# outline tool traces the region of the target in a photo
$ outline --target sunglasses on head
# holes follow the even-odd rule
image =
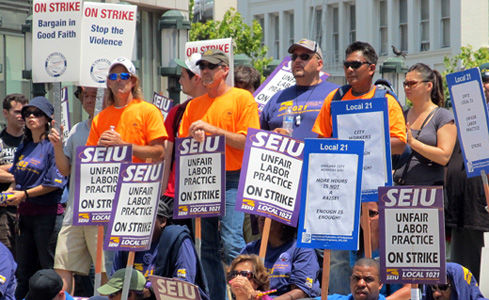
[[[351,67],[353,69],[357,69],[361,67],[364,64],[370,65],[370,63],[365,61],[364,62],[358,61],[344,61],[343,64],[346,69],[350,68]]]
[[[205,63],[201,63],[200,65],[199,63],[199,69],[201,70],[210,69],[208,70],[213,70],[219,66],[221,65],[219,64],[214,64],[210,63],[206,64]]]
[[[439,284],[437,285],[431,285],[430,287],[432,291],[432,292],[439,291],[445,291],[452,286],[449,284]]]
[[[22,112],[22,116],[24,119],[32,115],[35,117],[39,117],[44,116],[44,114],[41,110],[37,109],[27,109]]]
[[[118,76],[121,80],[128,80],[131,76],[131,74],[123,72],[124,73],[110,73],[108,76],[109,80],[117,80]]]
[[[235,270],[228,273],[227,278],[228,281],[233,279],[239,275],[240,276],[246,277],[249,280],[253,278],[254,278],[254,273],[250,271],[235,271]]]
[[[315,54],[312,54],[304,53],[299,55],[295,54],[292,54],[291,56],[291,60],[294,61],[298,58],[299,58],[303,61],[307,61]]]

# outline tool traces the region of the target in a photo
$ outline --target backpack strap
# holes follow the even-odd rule
[[[342,100],[345,94],[351,89],[351,85],[347,85],[349,84],[345,85],[344,85],[338,88],[334,96],[333,97],[332,101],[338,101]]]

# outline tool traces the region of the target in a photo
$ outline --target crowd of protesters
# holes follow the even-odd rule
[[[134,163],[165,161],[164,179],[150,249],[136,254],[128,299],[156,299],[153,288],[146,283],[148,274],[177,278],[197,285],[202,299],[320,299],[321,254],[312,249],[296,247],[297,229],[272,220],[265,259],[258,258],[264,220],[235,210],[239,178],[248,127],[269,130],[302,140],[313,137],[328,138],[333,135],[331,101],[378,98],[387,98],[391,154],[406,156],[402,164],[394,165],[393,176],[397,185],[444,185],[446,190],[446,226],[452,228],[447,237],[453,263],[447,263],[447,284],[426,285],[423,294],[424,299],[484,299],[477,286],[477,280],[484,269],[480,265],[483,232],[489,231],[489,214],[486,210],[481,178],[466,178],[453,112],[444,107],[443,83],[439,72],[420,62],[410,67],[403,83],[405,96],[413,105],[407,109],[401,107],[393,90],[373,83],[378,57],[373,47],[366,42],[353,42],[345,51],[344,69],[347,85],[339,87],[321,76],[324,56],[317,42],[303,38],[289,47],[294,85],[276,93],[260,113],[252,94],[260,85],[260,74],[251,67],[241,66],[235,69],[235,88],[225,83],[230,71],[229,56],[215,48],[176,62],[181,69],[180,85],[190,99],[174,107],[165,120],[157,108],[143,99],[135,67],[129,59],[122,57],[112,61],[107,78],[106,107],[94,117],[96,89],[78,86],[76,94],[90,118],[72,127],[67,140],[63,140],[63,127],[56,129],[53,105],[43,96],[29,100],[18,94],[8,95],[2,104],[7,126],[0,134],[0,179],[2,191],[10,193],[0,206],[0,299],[72,299],[70,295],[76,294],[74,275],[88,276],[96,257],[97,228],[93,226],[73,226],[74,170],[76,148],[83,145],[100,146],[132,144]],[[224,135],[226,167],[225,217],[203,218],[201,257],[194,249],[192,220],[172,220],[175,186],[174,142],[176,137],[191,137],[201,142],[206,135]],[[374,202],[368,205],[374,259],[364,257],[362,251],[333,251],[331,255],[329,299],[411,299],[410,286],[381,284],[379,262],[378,204]],[[104,296],[91,299],[121,299],[127,252],[104,252],[101,287],[97,291]],[[489,63],[480,66],[485,96],[489,96]],[[292,114],[292,126],[284,129],[282,122],[286,114]],[[60,204],[64,188],[68,196],[67,204]]]

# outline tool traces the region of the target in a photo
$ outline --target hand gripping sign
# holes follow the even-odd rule
[[[81,146],[77,148],[77,153],[75,169],[75,184],[73,225],[99,225],[104,223],[108,223],[112,209],[112,202],[115,196],[121,164],[132,161],[132,146],[128,145],[118,145],[109,147],[101,146]]]
[[[379,187],[380,240],[381,281],[385,283],[418,283],[426,284],[445,283],[446,279],[445,271],[445,241],[443,195],[443,188],[439,186],[399,186],[395,187]]]
[[[249,128],[245,147],[237,197],[236,209],[244,212],[263,216],[291,226],[296,226],[297,222],[302,161],[304,143],[286,136],[266,131]]]
[[[148,164],[140,163],[125,163],[121,165],[119,179],[117,187],[116,195],[112,209],[110,221],[105,239],[104,249],[109,250],[138,251],[146,250],[150,248],[159,199],[161,194],[161,182],[163,171],[163,163]]]

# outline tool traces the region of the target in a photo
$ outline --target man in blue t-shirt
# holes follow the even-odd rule
[[[323,56],[320,48],[317,42],[305,39],[302,39],[289,47],[288,52],[291,53],[291,68],[297,84],[276,93],[265,106],[260,117],[261,129],[268,130],[273,130],[282,134],[290,134],[282,126],[284,115],[288,113],[293,115],[293,128],[292,137],[303,140],[305,138],[314,138],[318,135],[312,132],[312,127],[320,110],[326,96],[334,89],[338,87],[337,85],[320,79],[320,72],[323,67]]]

